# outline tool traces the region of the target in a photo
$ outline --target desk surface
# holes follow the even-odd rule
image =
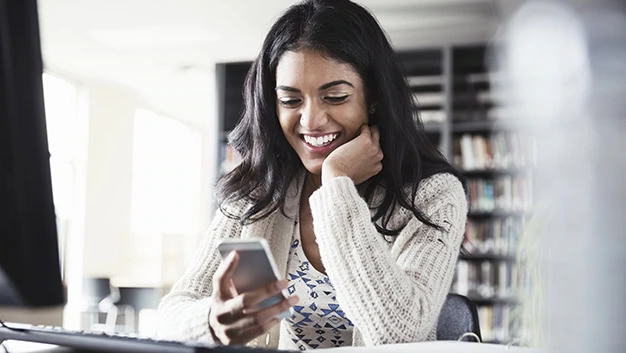
[[[521,347],[501,345],[480,343],[451,341],[436,341],[432,342],[428,342],[397,344],[385,345],[373,347],[343,347],[324,350],[328,352],[347,353],[367,353],[371,352],[382,353],[434,353],[450,353],[454,352],[471,353],[497,353],[501,352],[516,353],[540,353],[540,351]]]
[[[21,353],[68,353],[73,351],[67,348],[44,344],[18,341],[8,340],[2,343],[7,352],[14,353],[14,352]],[[0,347],[0,352],[4,353],[4,352]]]
[[[502,352],[513,353],[540,353],[540,351],[532,349],[516,347],[511,347],[507,349],[505,345],[486,344],[482,344],[467,342],[445,341],[438,341],[434,342],[429,342],[402,344],[398,344],[370,347],[347,347],[327,349],[320,350],[325,352],[350,353],[367,353],[372,352],[381,353],[393,352],[404,353],[450,353],[454,352],[469,353],[498,353]],[[48,345],[29,343],[31,342],[5,341],[5,345],[8,352],[15,353],[67,353],[74,352],[70,349]]]

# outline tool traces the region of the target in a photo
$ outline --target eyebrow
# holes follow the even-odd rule
[[[343,80],[337,80],[324,84],[317,89],[320,90],[325,90],[338,85],[344,84],[354,88],[354,87],[350,82]],[[299,89],[287,86],[281,85],[280,85],[275,88],[276,91],[281,90],[298,93],[301,91]]]

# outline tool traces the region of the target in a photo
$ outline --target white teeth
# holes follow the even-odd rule
[[[338,134],[338,133],[315,137],[313,137],[308,135],[304,135],[304,139],[306,143],[312,146],[317,147],[323,146],[329,144],[337,138]]]

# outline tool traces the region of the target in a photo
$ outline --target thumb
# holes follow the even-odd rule
[[[232,251],[226,258],[218,267],[215,274],[216,283],[213,284],[217,287],[217,294],[222,298],[230,298],[232,293],[230,288],[232,276],[234,273],[238,263],[239,257],[237,251]]]

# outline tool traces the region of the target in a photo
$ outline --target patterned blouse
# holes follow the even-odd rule
[[[295,227],[296,229],[289,254],[287,269],[289,284],[288,290],[290,295],[296,293],[300,299],[299,303],[293,307],[293,315],[280,323],[284,326],[280,331],[287,333],[292,346],[286,349],[301,350],[346,346],[350,346],[352,341],[353,325],[341,309],[335,295],[335,291],[328,277],[314,268],[305,255],[301,244],[299,227]]]

